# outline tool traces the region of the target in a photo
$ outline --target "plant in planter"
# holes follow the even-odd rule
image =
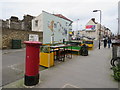
[[[45,53],[49,53],[50,52],[50,48],[47,46],[41,46],[40,51]]]
[[[112,67],[112,69],[114,73],[113,77],[114,77],[115,80],[120,81],[120,67],[119,66],[116,66]]]
[[[48,46],[41,46],[40,51],[41,49],[40,56],[40,64],[39,65],[46,67],[50,67],[54,65],[54,53],[52,52],[50,52],[50,47]]]

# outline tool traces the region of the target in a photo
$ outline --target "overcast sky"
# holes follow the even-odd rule
[[[28,14],[35,16],[38,16],[42,11],[43,10],[53,14],[53,13],[56,14],[56,13],[61,14],[72,20],[74,22],[73,25],[73,30],[79,29],[83,29],[85,28],[85,24],[92,18],[96,18],[96,22],[99,22],[99,16],[100,16],[99,12],[92,12],[92,11],[97,9],[98,10],[102,10],[102,25],[103,25],[109,28],[113,33],[117,33],[118,28],[118,20],[117,22],[118,14],[118,3],[120,0],[1,0],[0,3],[0,10],[1,12],[0,19],[8,19],[12,16],[16,16],[20,18],[18,19],[23,19],[23,15]],[[79,19],[78,24],[78,28],[77,25],[77,19]]]

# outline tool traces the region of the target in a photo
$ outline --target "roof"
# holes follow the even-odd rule
[[[73,22],[73,21],[67,18],[61,14],[52,14],[58,17],[62,18],[69,21]]]

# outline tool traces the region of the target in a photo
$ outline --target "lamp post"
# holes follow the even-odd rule
[[[79,19],[77,19],[77,30],[79,30],[78,25]]]
[[[119,27],[120,19],[118,18],[117,17],[118,21],[118,36],[120,33],[119,29],[120,29]]]
[[[79,36],[79,32],[78,29],[79,31],[78,25],[79,19],[77,19],[77,37],[76,35],[77,39]]]
[[[93,10],[93,12],[98,12],[99,11],[100,13],[100,22],[99,35],[99,48],[100,50],[100,45],[101,33],[101,19],[102,13],[101,15],[102,11],[101,10]]]

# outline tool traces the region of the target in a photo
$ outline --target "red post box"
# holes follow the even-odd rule
[[[35,85],[39,83],[39,59],[40,45],[42,45],[42,43],[41,42],[33,41],[24,41],[24,42],[26,45],[26,56],[25,71],[25,76],[24,83],[26,86],[30,86]]]

